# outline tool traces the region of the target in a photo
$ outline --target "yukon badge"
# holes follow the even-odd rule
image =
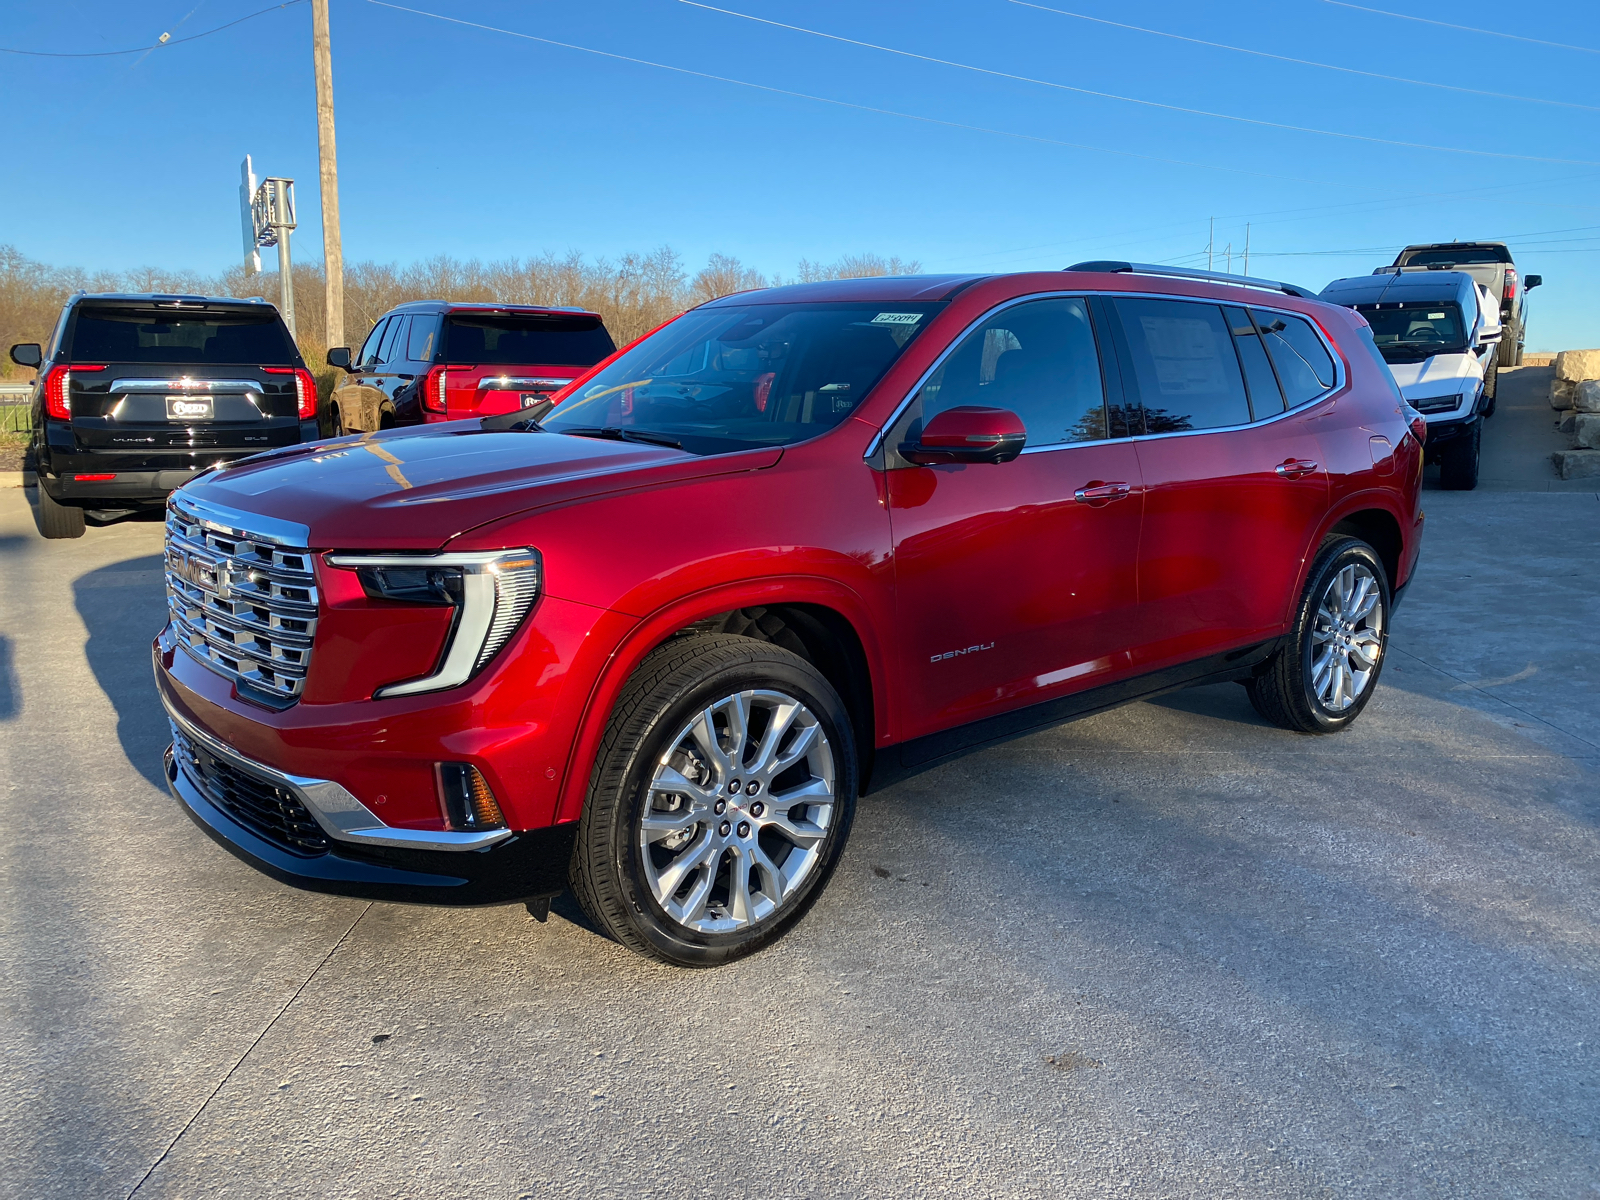
[[[992,649],[996,643],[992,641],[986,644],[977,644],[965,648],[933,654],[930,658],[930,664]]]

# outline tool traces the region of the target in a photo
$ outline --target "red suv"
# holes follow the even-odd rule
[[[329,349],[327,362],[347,372],[329,399],[327,422],[333,437],[355,431],[509,413],[537,405],[614,351],[615,346],[599,315],[585,310],[531,306],[453,303],[431,300],[403,304],[380,318],[354,357],[347,346]]]
[[[171,620],[154,645],[156,679],[173,728],[167,775],[190,815],[222,845],[280,880],[313,890],[434,904],[525,902],[539,916],[569,883],[594,921],[630,948],[681,965],[719,964],[772,942],[813,903],[841,854],[858,794],[964,751],[1083,713],[1192,684],[1238,680],[1266,719],[1304,733],[1341,730],[1364,709],[1383,665],[1390,613],[1419,555],[1422,419],[1406,407],[1360,316],[1286,284],[1097,261],[1056,273],[856,279],[738,294],[698,307],[609,359],[524,420],[461,421],[275,451],[201,476],[171,498],[165,553]]]

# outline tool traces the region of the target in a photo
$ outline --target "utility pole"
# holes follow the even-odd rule
[[[1249,276],[1250,233],[1251,225],[1247,222],[1243,262],[1243,274]]]
[[[342,251],[340,226],[332,82],[328,0],[312,0],[314,69],[316,92],[320,174],[320,191],[325,268],[325,336],[328,348],[344,345]]]
[[[1210,218],[1210,223],[1208,235],[1207,260],[1207,271],[1214,269],[1214,231],[1215,219],[1214,216]]]
[[[298,341],[295,313],[289,238],[296,225],[293,179],[270,177],[261,181],[254,198],[252,212],[257,246],[277,246],[279,263],[280,310],[290,335]]]
[[[1226,269],[1225,273],[1232,274],[1232,257],[1231,240],[1226,245],[1224,252],[1226,261]]]

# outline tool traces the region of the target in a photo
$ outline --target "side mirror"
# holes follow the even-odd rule
[[[1542,275],[1536,274],[1532,274],[1525,277],[1523,286],[1525,291],[1542,285]]]
[[[926,423],[918,442],[903,442],[898,449],[901,456],[920,465],[960,463],[1003,463],[1016,459],[1026,444],[1025,426],[1018,415],[1006,409],[962,405],[939,413]]]
[[[349,347],[335,347],[327,350],[325,360],[329,366],[343,369],[347,371],[351,370],[351,352]]]
[[[1484,330],[1479,333],[1477,340],[1478,346],[1485,346],[1497,344],[1502,340],[1503,328],[1498,327]]]
[[[23,367],[38,368],[42,363],[42,350],[40,345],[35,343],[14,344],[10,350],[10,356],[13,362]]]

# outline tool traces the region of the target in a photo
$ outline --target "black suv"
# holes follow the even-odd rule
[[[109,517],[163,504],[167,495],[203,469],[272,448],[316,440],[317,388],[276,308],[264,301],[163,294],[77,294],[67,301],[47,349],[30,342],[11,347],[12,361],[39,370],[32,401],[33,433],[31,448],[38,479],[38,528],[46,538],[75,538],[84,534],[84,512]]]

